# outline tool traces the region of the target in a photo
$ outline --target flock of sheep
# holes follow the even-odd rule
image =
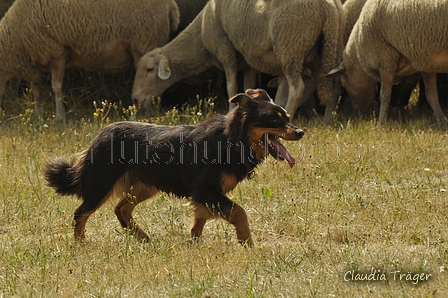
[[[200,74],[210,68],[215,67],[224,71],[228,97],[238,93],[237,72],[244,71],[244,89],[257,87],[257,73],[273,74],[278,88],[275,100],[292,115],[316,91],[322,105],[326,107],[324,120],[329,120],[339,101],[341,86],[345,89],[354,107],[363,113],[376,97],[377,85],[381,85],[379,93],[380,109],[378,122],[382,124],[386,121],[393,86],[409,75],[420,73],[425,85],[425,95],[434,112],[438,125],[445,126],[448,122],[440,106],[437,90],[437,73],[448,72],[448,18],[448,0],[349,0],[345,1],[337,0],[251,0],[239,1],[217,0],[15,0],[0,22],[0,105],[8,80],[14,77],[23,79],[30,83],[38,114],[42,112],[42,88],[44,73],[51,73],[52,87],[56,102],[56,117],[65,121],[62,87],[65,69],[71,67],[101,71],[119,71],[133,65],[136,71],[132,95],[134,103],[147,107],[152,96],[159,96],[174,83]]]

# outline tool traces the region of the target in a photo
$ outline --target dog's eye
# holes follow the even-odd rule
[[[283,121],[284,119],[284,115],[282,113],[278,112],[275,114],[271,115],[272,121],[276,123],[280,122],[278,121]]]

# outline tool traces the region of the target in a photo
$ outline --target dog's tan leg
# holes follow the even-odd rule
[[[111,191],[96,205],[90,205],[89,200],[85,201],[75,210],[74,215],[74,237],[77,241],[81,240],[85,238],[85,229],[86,223],[91,214],[93,214],[102,204],[108,200],[111,195]]]
[[[235,203],[233,203],[231,210],[223,210],[222,217],[230,223],[235,226],[238,241],[243,245],[246,245],[253,248],[253,243],[249,226],[246,212],[242,207]]]
[[[86,223],[89,217],[94,211],[88,213],[84,213],[80,215],[79,214],[82,208],[82,205],[76,209],[74,219],[74,237],[76,241],[79,241],[85,238],[85,229]]]
[[[143,242],[149,242],[150,240],[149,236],[137,225],[133,218],[132,213],[136,205],[148,199],[158,193],[158,190],[154,187],[148,187],[142,183],[138,182],[135,182],[136,186],[130,186],[127,190],[123,191],[124,198],[116,205],[115,209],[115,213],[121,225],[125,228],[129,229],[134,236],[138,239]]]
[[[194,240],[197,240],[201,235],[203,231],[204,226],[207,220],[212,218],[214,217],[211,211],[204,205],[202,203],[192,202],[193,212],[193,216],[194,216],[192,225],[190,230],[191,236]]]
[[[253,243],[246,213],[243,208],[231,200],[222,193],[202,193],[194,197],[192,202],[194,214],[194,218],[191,230],[191,236],[195,238],[199,237],[202,233],[203,228],[206,221],[214,217],[221,217],[230,223],[235,226],[238,241],[245,246],[253,247]],[[202,202],[205,201],[209,203],[199,203],[198,201]]]

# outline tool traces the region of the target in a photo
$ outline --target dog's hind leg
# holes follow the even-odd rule
[[[76,209],[74,214],[75,228],[74,235],[76,241],[85,237],[85,226],[89,216],[93,213],[105,202],[106,202],[113,193],[116,182],[123,174],[123,168],[109,166],[106,168],[95,165],[98,164],[105,164],[105,162],[101,160],[101,156],[97,156],[95,164],[89,163],[88,159],[84,160],[85,164],[82,165],[82,171],[80,175],[81,190],[79,194],[83,201],[81,205]]]
[[[88,200],[89,196],[84,197],[83,203],[75,210],[74,215],[75,228],[74,233],[75,240],[80,240],[85,238],[85,226],[87,221],[91,214],[93,214],[111,195],[112,191],[109,191],[96,205],[94,200]]]
[[[203,193],[193,196],[193,203],[194,218],[191,230],[191,236],[195,238],[199,237],[201,234],[206,221],[211,218],[216,217],[221,217],[230,223],[235,226],[238,241],[243,245],[253,247],[253,243],[246,213],[243,208],[221,193],[212,193]]]
[[[115,209],[115,213],[123,228],[129,229],[134,236],[138,239],[143,242],[149,242],[150,240],[149,236],[140,228],[134,220],[132,214],[135,207],[140,203],[148,199],[158,193],[160,191],[154,187],[150,187],[137,180],[129,179],[126,174],[123,181],[123,185],[119,186],[123,194],[123,199],[116,205]]]

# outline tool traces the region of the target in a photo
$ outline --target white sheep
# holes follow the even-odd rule
[[[42,101],[41,87],[44,72],[51,72],[53,92],[56,100],[56,115],[58,119],[65,120],[65,113],[63,105],[62,83],[65,69],[69,67],[76,67],[90,70],[107,71],[120,70],[133,64],[135,66],[142,55],[153,48],[161,46],[168,42],[170,33],[176,31],[179,23],[179,13],[177,5],[174,0],[104,0],[100,1],[82,0],[16,0],[0,23],[0,101],[4,94],[6,82],[11,78],[18,77],[30,82],[38,113],[42,113]]]
[[[420,74],[416,74],[402,79],[398,85],[394,85],[392,93],[391,105],[393,101],[397,105],[405,105],[409,102],[409,98],[416,85],[420,78]],[[360,15],[361,11],[367,0],[347,0],[343,5],[343,9],[345,14],[346,20],[344,38],[344,44],[346,44],[353,28]],[[370,107],[376,106],[377,102],[377,93],[374,103],[366,103],[362,106],[358,106],[357,109],[361,114],[365,114],[369,111]],[[340,99],[342,100],[350,101],[348,97]]]
[[[210,0],[190,25],[168,44],[144,55],[138,65],[133,88],[133,96],[135,103],[148,107],[151,97],[160,95],[170,86],[180,80],[200,73],[213,66],[225,70],[228,96],[236,94],[238,90],[237,81],[237,68],[247,62],[249,75],[245,76],[245,88],[254,87],[254,70],[275,75],[285,74],[289,87],[287,109],[293,115],[304,90],[302,71],[304,62],[313,58],[309,56],[321,36],[323,41],[322,46],[321,73],[324,74],[340,63],[342,52],[342,38],[344,19],[340,0],[252,0],[240,1]],[[320,100],[327,106],[327,117],[336,107],[338,89],[333,80],[323,79],[319,81]]]
[[[448,72],[448,37],[446,33],[448,29],[448,0],[423,1],[419,0],[368,0],[364,6],[360,16],[353,29],[344,52],[342,64],[337,68],[332,70],[328,75],[340,74],[341,82],[355,106],[365,106],[374,100],[375,95],[376,81],[381,82],[380,99],[380,109],[378,121],[380,125],[386,122],[391,96],[392,87],[399,78],[420,72],[425,85],[426,97],[435,114],[436,120],[439,126],[445,126],[448,122],[440,107],[436,84],[437,80],[436,72]]]

